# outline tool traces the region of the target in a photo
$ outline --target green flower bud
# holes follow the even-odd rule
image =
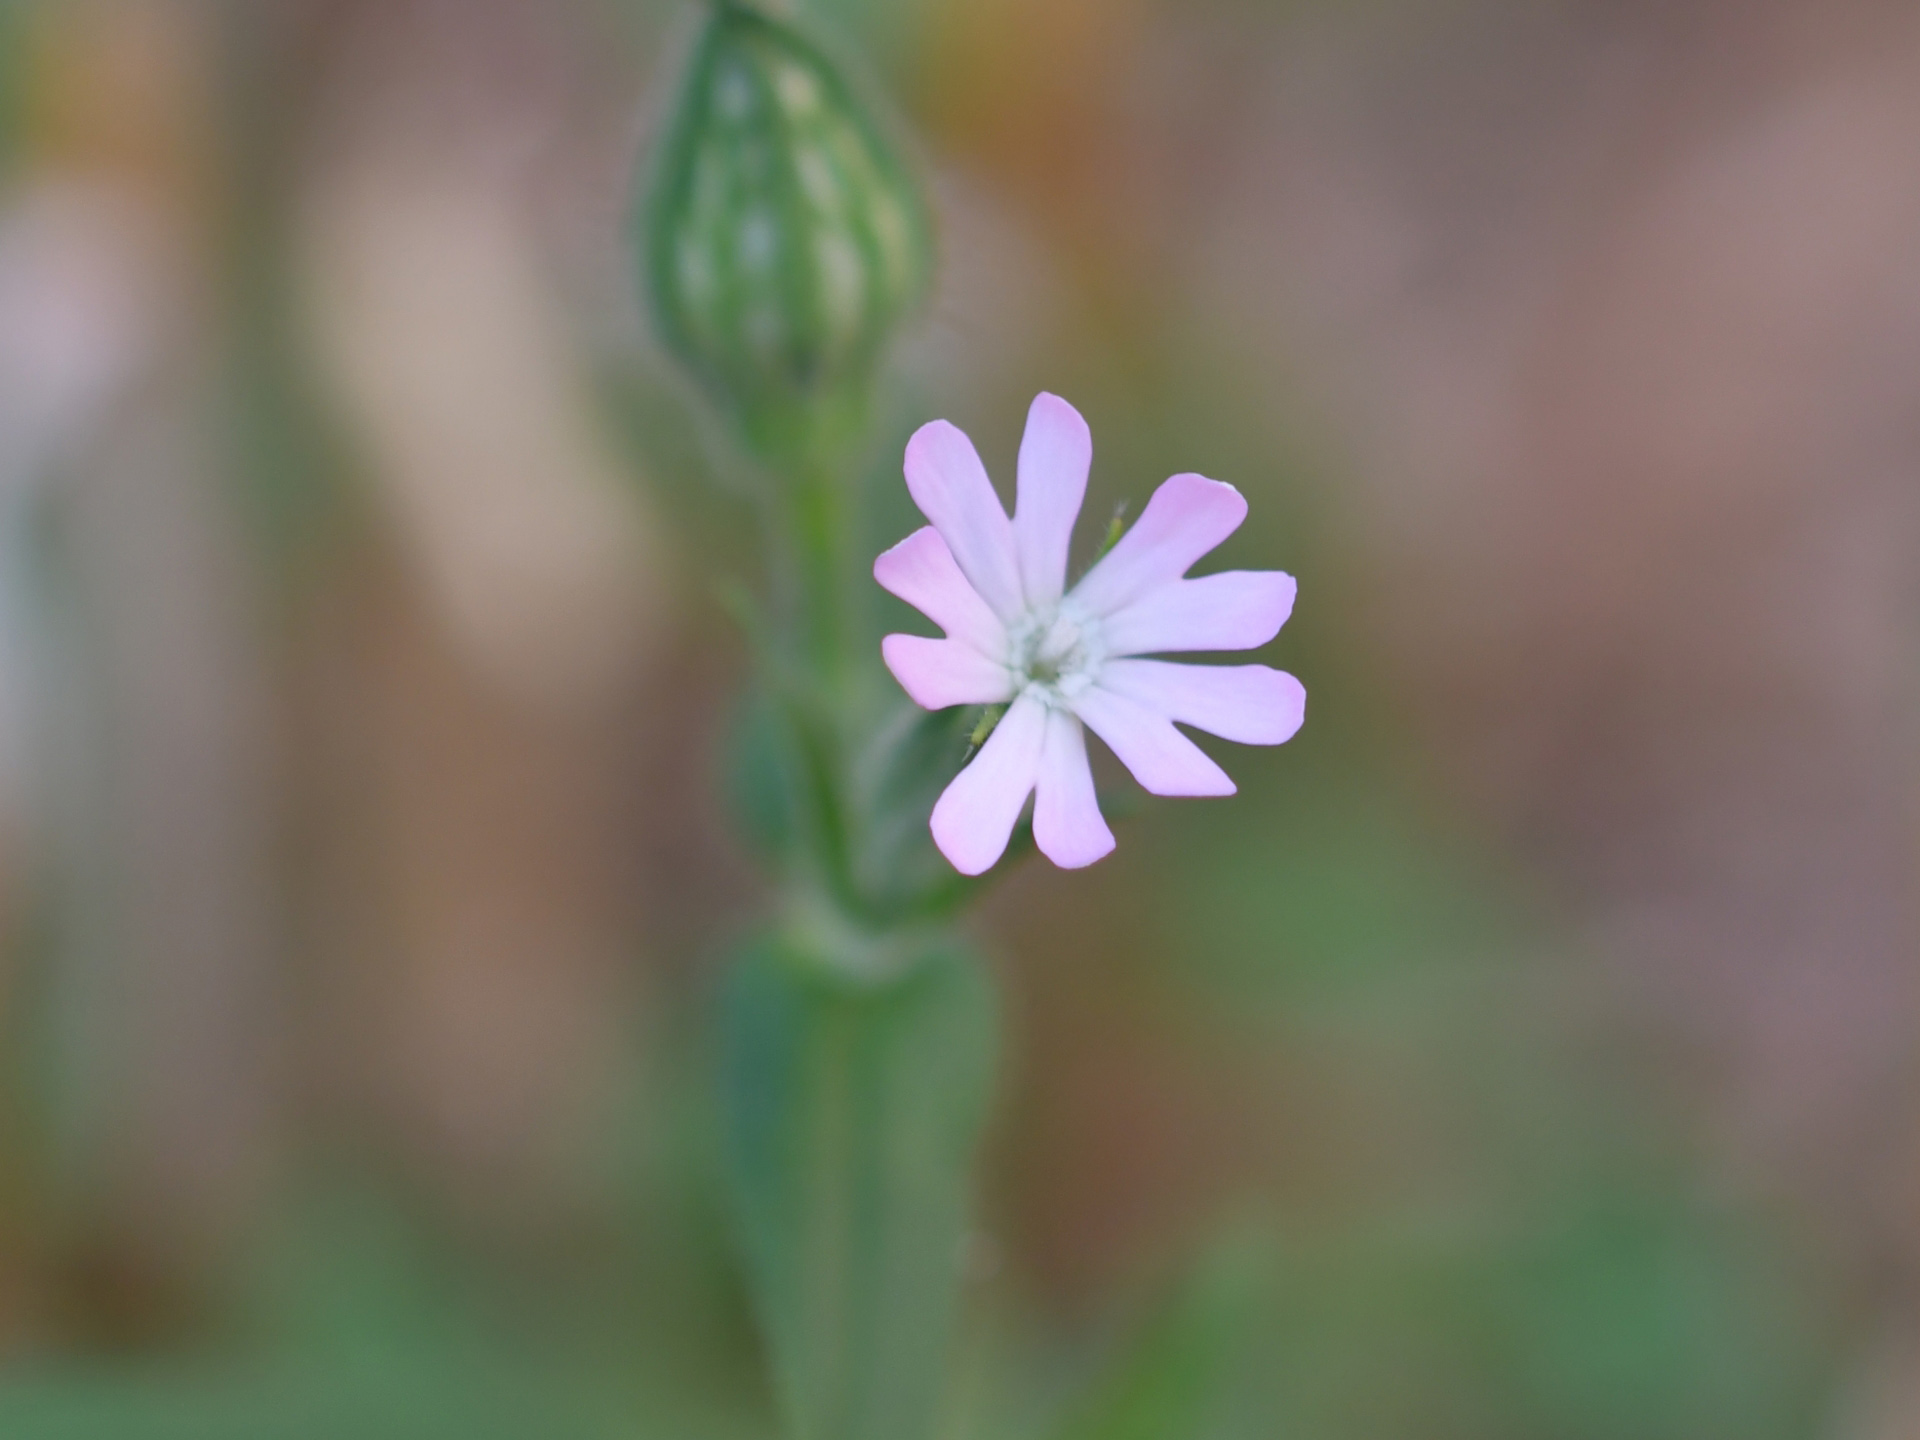
[[[648,286],[663,339],[713,396],[742,422],[749,442],[762,450],[780,447],[865,395],[894,329],[924,298],[931,271],[931,224],[915,175],[827,58],[791,25],[735,3],[718,3],[707,22],[661,151],[641,219]]]

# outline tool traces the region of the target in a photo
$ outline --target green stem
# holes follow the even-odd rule
[[[813,684],[830,692],[842,692],[848,677],[853,626],[852,579],[863,570],[853,552],[854,460],[869,417],[868,397],[860,388],[822,392],[799,404],[775,407],[744,417],[747,443],[767,467],[768,499],[763,509],[780,610],[776,623],[786,649],[783,658],[805,668]]]
[[[855,553],[852,436],[866,407],[845,396],[829,396],[806,408],[779,414],[755,438],[772,471],[763,512],[768,558],[773,570],[775,653],[764,657],[785,720],[793,809],[808,837],[798,848],[802,884],[843,913],[859,910],[849,856],[849,758],[854,748],[857,599],[853,585],[864,569]]]
[[[847,579],[853,564],[848,497],[843,479],[832,467],[811,460],[788,478],[782,492],[783,530],[791,549],[794,605],[790,621],[794,656],[803,658],[815,686],[831,697],[844,693],[851,646],[851,606]]]

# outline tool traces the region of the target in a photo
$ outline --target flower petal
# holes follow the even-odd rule
[[[1071,533],[1083,501],[1091,463],[1092,445],[1088,424],[1069,403],[1045,391],[1036,397],[1031,407],[1018,458],[1017,502],[1013,525],[1020,576],[1028,607],[1050,606],[1062,597]]]
[[[1006,628],[961,572],[946,543],[931,525],[921,528],[879,556],[874,565],[875,580],[886,590],[916,608],[953,638],[967,644],[995,661],[1007,653]]]
[[[1080,720],[1068,710],[1049,710],[1037,776],[1033,828],[1036,845],[1055,865],[1069,869],[1086,867],[1113,851],[1116,842],[1099,809]]]
[[[1011,524],[969,438],[947,421],[935,421],[921,427],[907,443],[904,468],[906,483],[916,504],[946,542],[963,576],[1002,620],[1010,622],[1023,610]]]
[[[980,875],[1001,858],[1028,794],[1034,789],[1046,726],[1046,706],[1030,695],[1022,695],[1007,712],[981,750],[944,791],[932,811],[930,827],[936,845],[960,873]]]
[[[1111,660],[1101,671],[1100,686],[1159,714],[1238,743],[1269,745],[1286,742],[1302,727],[1306,697],[1304,688],[1294,676],[1259,665],[1220,667],[1135,659]]]
[[[881,651],[889,669],[916,704],[933,711],[955,705],[1003,703],[1013,697],[1012,677],[1006,667],[988,659],[970,646],[954,639],[938,639],[897,633],[884,638]]]
[[[1147,590],[1182,577],[1195,562],[1230,536],[1246,516],[1247,503],[1233,486],[1194,474],[1179,474],[1160,484],[1136,523],[1075,587],[1073,595],[1090,614],[1105,615],[1117,610]]]
[[[1240,650],[1257,647],[1273,639],[1292,612],[1297,586],[1292,576],[1276,571],[1230,571],[1190,580],[1175,580],[1149,590],[1105,619],[1101,630],[1108,653],[1118,656],[1171,652]]]
[[[1236,793],[1233,781],[1165,716],[1121,694],[1096,685],[1076,697],[1072,705],[1082,720],[1110,747],[1145,790],[1163,796],[1222,796]]]

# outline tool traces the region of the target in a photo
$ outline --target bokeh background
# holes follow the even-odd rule
[[[1004,479],[1034,391],[1066,394],[1095,432],[1094,517],[1187,468],[1237,483],[1254,513],[1220,561],[1293,570],[1301,605],[1267,658],[1306,679],[1309,725],[1279,751],[1233,751],[1238,800],[1143,804],[1110,862],[1071,876],[1032,862],[1002,882],[982,917],[1011,1036],[969,1266],[952,1435],[1041,1440],[1911,1440],[1920,1434],[1920,1111],[1915,1102],[1916,663],[1920,642],[1920,12],[1901,0],[816,0],[799,9],[896,108],[929,168],[943,227],[939,295],[899,358],[879,473],[914,424],[940,414],[967,428]],[[647,340],[625,241],[633,175],[697,11],[659,0],[5,0],[0,48],[0,1434],[12,1437],[767,1437],[770,1405],[717,1178],[710,1013],[719,961],[764,900],[718,795],[743,649],[715,593],[754,569],[745,510],[686,395]],[[907,529],[903,507],[873,518],[876,548]]]

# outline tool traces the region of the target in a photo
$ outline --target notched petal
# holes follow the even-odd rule
[[[929,826],[937,847],[960,873],[971,876],[988,871],[1003,855],[1027,797],[1034,789],[1045,732],[1046,710],[1037,700],[1023,695],[1009,710],[981,750],[943,792],[932,813]]]
[[[1110,661],[1102,673],[1100,686],[1149,710],[1237,743],[1267,745],[1284,743],[1297,733],[1304,721],[1305,689],[1294,676],[1260,665],[1218,667],[1135,659]]]
[[[1247,502],[1233,486],[1192,473],[1173,476],[1157,489],[1138,520],[1074,588],[1073,597],[1090,613],[1104,615],[1114,612],[1151,588],[1179,579],[1203,556],[1213,550],[1237,529],[1247,515]]]
[[[1006,654],[1006,628],[961,572],[946,542],[932,526],[925,526],[880,555],[874,565],[874,578],[884,589],[919,610],[951,637],[966,643],[990,659],[999,660]]]
[[[1024,599],[1029,607],[1052,606],[1062,595],[1072,530],[1084,499],[1093,452],[1089,427],[1077,411],[1063,399],[1043,391],[1032,403],[1018,458],[1016,511],[1013,522]]]
[[[1115,840],[1100,811],[1080,720],[1067,710],[1049,711],[1037,777],[1033,830],[1037,847],[1056,865],[1070,870],[1093,864],[1115,849]]]
[[[1155,795],[1175,797],[1229,796],[1237,792],[1230,777],[1164,716],[1123,695],[1096,685],[1075,699],[1074,708],[1082,720],[1107,744],[1145,790]]]
[[[916,504],[946,542],[962,574],[1001,619],[1010,623],[1021,611],[1021,595],[1011,523],[968,436],[943,419],[922,426],[907,443],[904,467],[906,482]]]
[[[1276,571],[1230,571],[1188,580],[1174,580],[1149,590],[1105,619],[1102,632],[1111,654],[1123,656],[1163,653],[1241,650],[1255,648],[1272,640],[1292,613],[1297,587],[1292,576]]]

